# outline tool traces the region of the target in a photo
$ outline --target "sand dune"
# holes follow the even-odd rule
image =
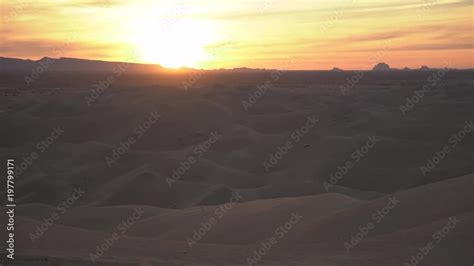
[[[325,265],[362,265],[366,266],[403,265],[455,216],[460,222],[416,265],[455,266],[472,264],[474,170],[473,166],[474,134],[467,134],[425,174],[421,169],[472,119],[472,71],[454,71],[446,75],[445,89],[436,88],[405,115],[399,109],[430,74],[398,71],[383,73],[367,72],[363,80],[343,96],[339,88],[353,72],[286,72],[274,86],[248,106],[244,104],[268,78],[270,71],[213,71],[185,90],[181,87],[191,74],[184,70],[165,74],[160,72],[153,75],[127,73],[89,103],[92,85],[108,75],[103,74],[57,73],[53,71],[29,88],[22,87],[22,74],[13,74],[0,85],[0,123],[9,127],[0,127],[1,155],[17,158],[18,168],[33,151],[37,156],[18,172],[16,185],[17,215],[17,265],[160,265],[248,265],[247,258],[254,258],[256,250],[266,250],[254,265]],[[115,232],[121,235],[94,263],[89,256]],[[60,208],[78,188],[85,192],[63,212]],[[48,139],[58,126],[63,132],[45,146],[41,144]],[[119,226],[130,219],[134,221],[123,233]],[[160,116],[152,124],[149,119],[154,113]],[[281,225],[291,226],[282,236]],[[308,118],[317,118],[317,122],[308,126]],[[34,242],[30,234],[41,234]],[[46,222],[57,215],[52,224]],[[365,228],[370,221],[374,228]],[[269,244],[272,236],[277,242]],[[346,243],[352,243],[349,252]]]
[[[467,256],[474,244],[470,227],[474,208],[472,199],[474,174],[423,186],[392,194],[399,202],[379,224],[374,221],[371,215],[386,205],[388,196],[368,201],[362,201],[339,194],[260,200],[235,204],[220,217],[215,215],[216,207],[196,207],[179,210],[160,209],[143,206],[103,207],[81,207],[72,209],[56,224],[48,230],[39,242],[31,243],[26,232],[31,232],[42,216],[50,211],[51,207],[36,205],[24,205],[18,212],[28,214],[29,218],[20,218],[22,255],[37,256],[47,254],[52,257],[86,259],[89,253],[114,227],[113,221],[121,221],[137,207],[143,208],[144,216],[107,252],[102,261],[116,260],[139,263],[143,261],[153,262],[157,265],[169,263],[192,263],[187,260],[199,260],[208,265],[217,265],[225,261],[226,265],[236,265],[245,261],[245,254],[261,241],[272,235],[275,229],[272,225],[284,224],[293,211],[304,217],[275,247],[264,260],[267,264],[277,261],[281,264],[298,262],[303,263],[332,263],[343,265],[344,261],[362,261],[359,256],[375,256],[371,252],[379,247],[379,258],[374,257],[368,265],[376,265],[382,261],[382,256],[389,265],[400,263],[428,241],[435,232],[443,228],[451,216],[460,220],[439,246],[434,249],[427,261],[436,265],[444,263],[467,263]],[[349,253],[345,253],[344,242],[358,231],[357,227],[372,220],[376,225]],[[195,246],[189,248],[187,240],[199,224],[214,216],[217,222]],[[453,251],[456,257],[447,257],[447,250]],[[304,251],[315,247],[310,255]]]

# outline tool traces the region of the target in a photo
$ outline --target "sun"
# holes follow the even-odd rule
[[[168,68],[191,67],[196,67],[209,58],[205,48],[216,41],[216,36],[215,29],[212,24],[204,21],[182,20],[172,20],[148,19],[144,18],[137,21],[134,31],[134,36],[133,41],[140,61],[150,63],[156,63]]]

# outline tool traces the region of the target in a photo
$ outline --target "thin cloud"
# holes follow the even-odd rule
[[[243,10],[239,12],[232,11],[216,14],[203,14],[208,18],[229,20],[238,19],[245,19],[269,17],[273,17],[295,15],[320,14],[325,13],[332,13],[336,11],[345,14],[341,19],[357,16],[358,17],[372,13],[377,15],[381,15],[381,12],[388,11],[391,13],[398,11],[403,11],[421,9],[427,6],[426,1],[421,1],[414,3],[376,3],[364,4],[364,5],[356,3],[352,4],[344,4],[330,8],[321,8],[317,7],[294,9],[276,9],[263,11],[247,10]],[[453,8],[465,7],[474,5],[474,2],[469,0],[460,0],[455,2],[443,3],[434,2],[429,9],[442,9],[446,11]]]

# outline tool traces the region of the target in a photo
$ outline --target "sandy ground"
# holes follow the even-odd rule
[[[473,167],[474,133],[468,123],[474,119],[474,92],[471,72],[450,73],[408,110],[400,110],[426,82],[431,73],[380,74],[370,73],[344,93],[340,89],[354,73],[310,72],[285,73],[277,80],[271,80],[271,72],[226,73],[205,74],[185,90],[181,85],[192,74],[162,74],[155,76],[124,76],[94,96],[92,85],[108,76],[63,76],[45,75],[31,87],[24,88],[20,76],[11,75],[1,83],[0,112],[0,151],[3,156],[16,158],[18,171],[16,181],[16,264],[2,258],[0,262],[11,265],[375,265],[472,265],[474,245],[474,171]],[[271,85],[264,91],[258,89],[270,80]],[[449,151],[438,157],[448,144]],[[3,240],[1,252],[6,252]]]

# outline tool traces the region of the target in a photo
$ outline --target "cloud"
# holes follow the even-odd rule
[[[77,57],[100,58],[108,58],[112,56],[111,52],[122,49],[124,49],[122,45],[114,44],[110,43],[110,44],[83,42],[77,42],[65,43],[64,41],[56,40],[17,40],[13,41],[5,41],[0,43],[0,48],[3,56],[19,57],[32,59],[41,58],[45,56],[56,57]]]
[[[418,39],[423,38],[426,40],[437,40],[452,39],[465,36],[472,36],[472,27],[468,23],[470,22],[457,22],[452,24],[440,23],[430,25],[414,26],[396,30],[374,32],[365,34],[355,34],[335,40],[336,42],[351,43],[366,42],[381,41],[391,39],[395,39],[407,37],[411,38],[414,37]]]
[[[421,11],[429,9],[441,9],[445,11],[454,8],[473,6],[474,2],[470,0],[461,0],[448,2],[434,1],[428,4],[426,0],[409,3],[391,2],[366,2],[362,4],[356,0],[352,5],[349,0],[340,4],[336,0],[331,7],[318,7],[317,3],[310,6],[289,9],[276,6],[267,10],[250,9],[237,11],[233,10],[216,13],[204,14],[205,17],[216,19],[230,20],[237,19],[235,20],[258,18],[288,16],[314,15],[329,14],[337,12],[344,15],[340,17],[342,19],[356,17],[363,17],[369,14],[377,16],[384,16],[384,12],[388,12],[392,15],[398,12],[414,11],[418,10]]]
[[[467,50],[471,49],[474,53],[474,43],[450,43],[448,44],[443,43],[439,44],[414,44],[396,47],[395,48],[391,48],[391,50],[404,51],[425,50]]]

